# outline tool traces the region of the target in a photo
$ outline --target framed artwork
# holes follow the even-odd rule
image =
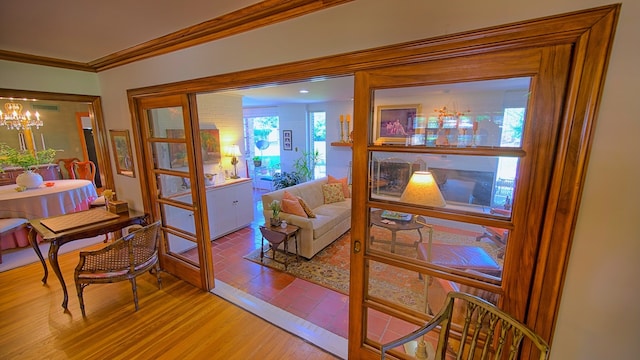
[[[218,129],[200,129],[201,147],[203,163],[207,164],[220,163],[221,159],[221,149],[219,131]],[[169,148],[170,168],[181,168],[187,166],[186,144],[176,143],[170,143]],[[170,138],[185,138],[184,129],[166,129],[167,137]]]
[[[292,150],[292,130],[283,130],[283,139],[282,137],[283,143],[283,150],[287,150],[288,151]]]
[[[377,116],[374,129],[374,142],[376,145],[391,144],[405,144],[415,133],[415,123],[416,117],[421,111],[421,104],[411,104],[407,105],[377,106]]]
[[[123,175],[131,177],[135,177],[130,139],[129,132],[128,130],[110,130],[110,136],[115,158],[116,168],[117,174]]]
[[[221,149],[219,131],[218,129],[201,129],[200,132],[203,162],[206,164],[217,163],[221,163]]]

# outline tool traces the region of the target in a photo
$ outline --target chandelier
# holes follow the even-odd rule
[[[17,103],[9,102],[4,105],[6,113],[0,112],[0,126],[6,126],[8,129],[25,130],[35,126],[37,130],[43,123],[38,112],[35,112],[35,118],[32,118],[31,112],[22,113],[23,106]]]

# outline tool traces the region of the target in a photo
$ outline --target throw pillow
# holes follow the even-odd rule
[[[298,198],[299,197],[297,197],[291,193],[285,190],[283,193],[283,199],[296,200],[297,202]]]
[[[343,194],[342,184],[338,183],[334,183],[332,184],[326,184],[322,185],[323,195],[324,199],[324,203],[327,204],[343,201],[345,200],[344,193]]]
[[[336,183],[342,184],[342,188],[343,194],[345,198],[349,198],[350,197],[350,193],[348,185],[348,181],[347,177],[341,178],[339,179],[334,177],[330,175],[328,175],[328,179],[327,183],[329,184]]]
[[[300,203],[297,199],[293,200],[289,199],[284,199],[283,197],[282,204],[282,212],[291,214],[299,216],[306,218],[308,217],[306,213]]]
[[[298,197],[298,200],[304,211],[307,215],[310,218],[314,218],[316,217],[315,213],[311,210],[304,200],[300,197]]]

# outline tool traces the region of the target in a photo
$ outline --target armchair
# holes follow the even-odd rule
[[[131,282],[136,312],[139,308],[137,294],[136,277],[147,271],[155,272],[159,288],[161,288],[160,268],[158,262],[158,242],[160,223],[159,221],[130,233],[98,251],[80,251],[80,260],[75,270],[74,277],[82,315],[86,317],[83,296],[83,289],[90,284],[101,283],[110,283],[127,280]]]
[[[502,358],[503,353],[509,354],[508,358],[512,359],[517,357],[524,339],[532,345],[532,349],[537,349],[538,359],[543,360],[548,359],[549,347],[545,340],[535,333],[524,324],[485,300],[475,296],[458,292],[450,292],[446,298],[445,306],[427,324],[407,335],[391,342],[381,345],[381,359],[385,360],[387,352],[397,347],[414,340],[418,340],[416,359],[427,359],[426,350],[427,346],[423,337],[433,331],[439,331],[438,339],[434,357],[429,357],[438,360],[445,359],[448,351],[459,354],[456,358],[461,359],[464,353],[464,358],[481,360]],[[459,309],[465,312],[461,316],[463,323],[455,323],[453,314]],[[453,303],[462,303],[456,308]]]

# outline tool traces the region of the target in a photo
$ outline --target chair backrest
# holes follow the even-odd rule
[[[285,234],[270,229],[264,226],[260,226],[260,230],[263,237],[269,241],[269,242],[274,244],[278,244],[285,240],[286,236]]]
[[[81,162],[73,162],[73,169],[76,179],[80,179],[89,180],[95,183],[96,168],[95,164],[91,161],[87,161]]]
[[[62,161],[62,165],[65,170],[66,170],[68,178],[73,179],[75,179],[75,174],[73,168],[73,163],[78,161],[79,163],[80,159],[73,157],[75,158],[63,158],[56,160],[55,164],[60,164]],[[64,177],[61,171],[61,175],[63,179]]]
[[[435,352],[434,360],[443,360],[448,358],[482,360],[491,359],[517,359],[525,338],[533,350],[537,349],[538,359],[543,360],[548,359],[549,347],[546,341],[521,322],[492,304],[476,296],[458,292],[449,292],[445,301],[445,305],[437,315],[426,325],[406,336],[387,344],[381,345],[381,359],[385,359],[385,355],[387,351],[410,341],[423,338],[425,334],[433,330],[439,331],[437,346]],[[464,312],[464,317],[454,316],[454,308]],[[458,324],[451,320],[457,318],[463,318],[463,324]]]
[[[160,226],[160,221],[158,221],[128,234],[99,250],[86,252],[81,252],[81,260],[75,272],[83,271],[95,273],[104,271],[113,274],[118,274],[114,277],[126,277],[126,275],[119,272],[127,270],[128,274],[134,274],[143,272],[150,267],[145,265],[154,263],[158,253],[158,234]]]

